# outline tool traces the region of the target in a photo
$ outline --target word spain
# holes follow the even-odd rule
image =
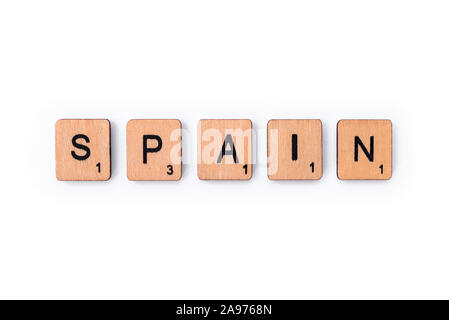
[[[111,124],[107,119],[63,119],[57,121],[55,128],[56,176],[59,181],[102,181],[109,180],[111,175]],[[135,119],[128,122],[126,130],[127,174],[129,180],[169,180],[178,181],[182,175],[182,123],[177,119]],[[390,120],[340,120],[337,125],[337,177],[342,180],[389,180],[392,175],[392,124]],[[252,151],[252,121],[243,119],[214,119],[212,120],[200,120],[198,124],[198,178],[202,180],[251,180],[253,170]],[[322,176],[322,124],[320,120],[289,119],[268,121],[267,133],[268,178],[272,180],[319,180]]]

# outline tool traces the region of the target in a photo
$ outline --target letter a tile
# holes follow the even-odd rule
[[[392,174],[392,124],[390,120],[340,120],[337,126],[337,155],[338,177],[342,180],[387,180],[391,178]]]
[[[198,125],[198,177],[202,180],[249,180],[252,176],[252,122],[249,120],[201,120]]]
[[[137,181],[146,180],[179,180],[182,175],[182,145],[181,122],[175,119],[161,120],[149,119],[138,119],[134,120],[130,120],[127,125],[127,174],[129,180]]]
[[[110,122],[105,119],[63,119],[56,122],[55,129],[55,135],[56,141],[55,145],[56,157],[56,176],[58,180],[67,181],[104,181],[109,179],[111,175],[110,136]]]
[[[268,177],[272,180],[317,180],[321,178],[322,174],[322,124],[320,120],[295,120],[271,120],[268,124]]]

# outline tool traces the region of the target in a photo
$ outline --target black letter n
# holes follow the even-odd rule
[[[372,162],[374,161],[374,136],[370,136],[370,149],[369,153],[365,146],[362,142],[360,138],[357,136],[355,136],[354,145],[354,161],[357,162],[358,162],[359,157],[358,154],[358,147],[360,147],[371,163]]]

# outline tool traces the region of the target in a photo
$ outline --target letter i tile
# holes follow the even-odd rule
[[[289,119],[287,120],[270,120],[268,124],[268,177],[272,180],[317,180],[321,178],[322,174],[322,124],[320,120],[316,119],[307,120],[295,119]]]

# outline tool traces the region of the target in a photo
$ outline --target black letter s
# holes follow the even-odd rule
[[[83,139],[87,142],[85,143],[90,143],[90,142],[89,138],[85,135],[81,134],[76,134],[72,139],[72,145],[76,148],[83,150],[87,153],[84,154],[86,155],[80,156],[75,153],[75,151],[71,151],[71,154],[74,159],[82,161],[83,160],[87,160],[90,156],[90,152],[91,154],[89,147],[86,146],[78,143],[75,141],[79,139]]]

